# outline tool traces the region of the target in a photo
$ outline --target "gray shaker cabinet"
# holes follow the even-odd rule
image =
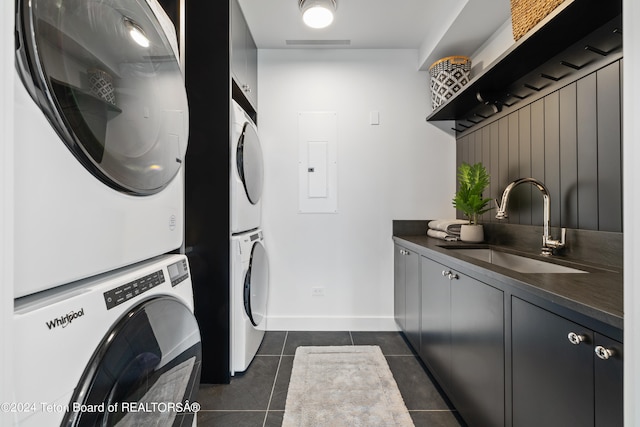
[[[514,297],[512,303],[513,424],[518,427],[536,426],[561,427],[568,425],[606,427],[622,426],[622,344],[580,325],[525,301]]]
[[[504,293],[500,290],[451,269],[428,258],[422,257],[421,338],[420,355],[446,392],[461,415],[470,426],[505,426],[505,357],[504,334]]]
[[[395,244],[394,261],[394,301],[396,322],[404,332],[411,345],[417,350],[420,346],[420,275],[419,271],[420,267],[420,256],[416,253]]]
[[[255,109],[257,110],[257,48],[241,9],[237,0],[231,0],[232,7],[231,12],[231,69],[232,77],[235,82]]]

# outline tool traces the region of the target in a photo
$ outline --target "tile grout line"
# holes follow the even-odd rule
[[[348,330],[351,342],[352,347],[353,346],[355,345],[354,342],[353,338],[352,333],[353,332],[349,331]]]
[[[286,331],[285,336],[280,355],[273,383],[271,392],[269,398],[268,404],[266,409],[262,427],[265,427],[268,416],[271,403],[275,389],[282,360],[288,336],[288,331]]]

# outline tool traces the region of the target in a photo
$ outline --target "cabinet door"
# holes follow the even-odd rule
[[[413,252],[407,250],[404,257],[405,261],[405,328],[406,336],[417,352],[420,348],[420,290],[420,256]]]
[[[514,297],[512,302],[513,427],[544,427],[589,426],[594,425],[593,333],[583,327],[545,310]],[[567,337],[570,332],[582,337],[583,341],[579,344],[572,344]]]
[[[239,86],[241,87],[245,79],[246,59],[247,54],[246,49],[246,34],[247,32],[245,20],[237,0],[231,0],[231,71]]]
[[[406,314],[406,302],[405,274],[404,249],[396,244],[394,247],[394,314],[396,322],[402,331],[406,330],[405,322]]]
[[[422,289],[421,302],[421,337],[420,356],[442,387],[448,391],[450,383],[451,371],[451,325],[450,321],[451,311],[450,286],[449,279],[442,276],[442,272],[449,269],[427,258],[421,257],[421,285]]]
[[[241,9],[237,0],[232,0],[231,19],[231,71],[234,79],[249,101],[256,108],[257,106],[257,48],[249,29]]]
[[[470,426],[490,426],[499,427],[505,425],[505,356],[504,333],[504,295],[502,291],[466,276],[453,272],[451,282],[451,397],[457,409]]]
[[[245,44],[246,58],[246,64],[245,79],[244,83],[248,86],[245,89],[245,94],[253,106],[257,109],[257,90],[258,78],[257,74],[258,62],[258,52],[257,47],[248,26],[246,26]]]
[[[623,427],[623,349],[622,344],[609,338],[596,333],[595,336],[594,366],[595,380],[595,427]],[[596,354],[604,350],[608,350],[607,358],[603,359]],[[599,345],[603,349],[598,349]]]

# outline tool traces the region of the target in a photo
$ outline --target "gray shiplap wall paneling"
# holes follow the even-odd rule
[[[491,126],[487,126],[482,129],[482,160],[481,160],[489,172],[490,174],[491,166]],[[492,210],[482,215],[482,222],[489,222],[491,219]],[[491,198],[491,181],[488,189],[486,194],[482,196]],[[490,206],[493,206],[493,202],[490,202]]]
[[[519,165],[519,133],[518,128],[519,120],[519,116],[516,112],[507,116],[508,130],[508,178],[504,185],[521,177]],[[520,213],[522,209],[522,201],[524,188],[526,187],[520,186],[513,190],[510,201],[509,215],[510,219],[513,223],[520,223]]]
[[[551,204],[550,208],[551,214],[551,224],[557,226],[560,222],[560,202],[562,199],[560,196],[560,128],[559,103],[559,93],[555,92],[544,98],[545,102],[545,177],[542,179],[551,194]]]
[[[577,193],[578,193],[577,172],[577,114],[576,103],[577,99],[576,90],[576,84],[572,83],[559,90],[560,132],[560,153],[559,157],[560,161],[560,192],[562,199],[556,199],[555,202],[560,205],[561,215],[561,223],[564,227],[571,228],[577,228],[578,224]]]
[[[531,106],[526,106],[518,111],[518,129],[519,151],[518,155],[519,171],[519,177],[528,177],[532,176],[531,171]],[[531,185],[522,185],[520,191],[520,224],[531,225],[531,202],[533,189]]]
[[[504,188],[498,178],[498,170],[500,158],[499,145],[499,122],[494,122],[488,126],[490,129],[491,142],[490,149],[491,162],[490,163],[491,185],[491,197],[500,200]],[[492,213],[490,216],[491,221],[497,221]]]
[[[620,91],[613,89],[620,84],[620,72],[619,61],[597,71],[598,158],[599,229],[610,231],[622,231],[622,196],[621,163],[621,122]]]
[[[545,155],[544,132],[545,128],[544,123],[544,99],[541,99],[531,104],[531,177],[545,177],[545,162],[544,164]],[[532,225],[543,225],[543,202],[542,197],[538,194],[534,194],[532,189],[531,208],[531,213]]]
[[[577,118],[578,122],[577,131],[578,143],[577,148],[578,170],[578,229],[598,230],[598,185],[597,181],[598,173],[598,152],[597,137],[598,133],[597,118],[597,103],[592,101],[596,98],[596,75],[592,74],[576,82],[577,94]]]
[[[508,117],[503,117],[498,122],[498,142],[499,150],[497,167],[492,170],[492,177],[498,176],[498,184],[499,192],[501,195],[509,181],[509,166],[508,162],[509,158],[508,129]]]
[[[508,182],[521,177],[530,176],[542,180],[551,192],[551,226],[618,232],[622,232],[621,123],[622,81],[621,59],[556,91],[459,138],[457,150],[457,165],[464,161],[470,163],[482,161],[491,174],[490,198],[500,198]],[[542,198],[539,192],[524,184],[518,188],[509,206],[509,223],[542,225]],[[490,212],[482,217],[483,222],[495,222],[494,213]]]

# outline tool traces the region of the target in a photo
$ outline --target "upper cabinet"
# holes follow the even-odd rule
[[[564,80],[579,73],[584,73],[602,58],[622,54],[621,0],[602,1],[598,0],[567,0],[478,75],[473,77],[466,86],[446,103],[435,110],[427,117],[427,121],[457,120],[456,131],[462,131],[526,99],[531,100],[534,96],[543,94],[546,89],[557,86]]]
[[[249,29],[241,9],[237,0],[232,0],[231,19],[231,69],[232,77],[244,95],[251,104],[256,111],[257,109],[257,48]]]

